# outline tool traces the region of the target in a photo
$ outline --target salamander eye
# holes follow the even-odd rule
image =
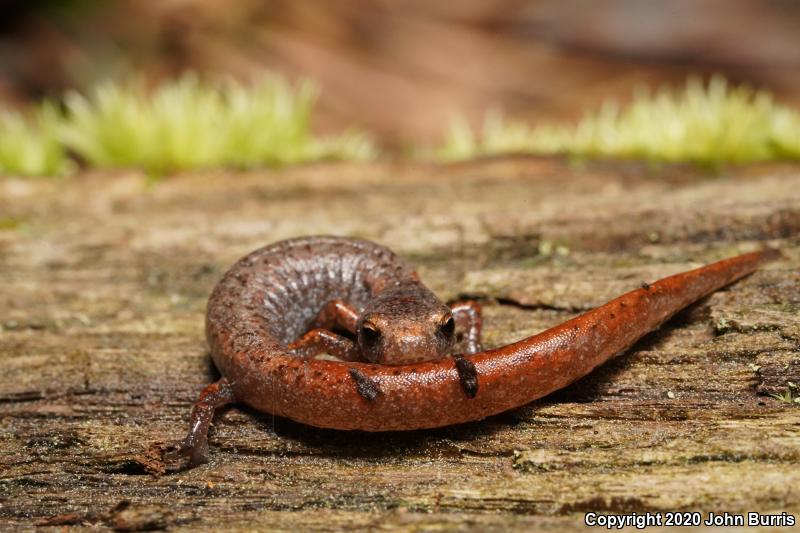
[[[378,328],[374,324],[368,323],[364,323],[361,327],[360,332],[360,336],[362,341],[367,344],[373,344],[377,342],[380,338],[381,334]]]
[[[439,329],[440,332],[444,337],[449,338],[453,336],[455,332],[455,322],[453,317],[449,317],[446,321],[442,323]]]

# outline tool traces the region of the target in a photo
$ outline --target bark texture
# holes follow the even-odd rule
[[[497,159],[448,166],[318,165],[270,173],[181,175],[154,185],[134,174],[88,175],[66,181],[0,180],[0,530],[70,525],[140,531],[144,529],[407,530],[579,530],[585,511],[636,512],[667,510],[800,512],[800,405],[779,401],[770,394],[800,395],[791,385],[800,382],[800,168],[761,167],[727,171],[720,176],[677,168],[654,170],[631,164],[596,164],[580,167],[549,159]],[[183,437],[195,395],[217,376],[208,358],[203,329],[205,303],[212,286],[235,260],[258,246],[286,237],[317,233],[356,235],[387,245],[414,263],[429,286],[446,299],[469,296],[483,299],[487,346],[504,344],[558,323],[648,281],[767,244],[781,249],[782,257],[741,282],[702,301],[584,379],[544,400],[483,421],[434,431],[370,434],[317,430],[238,407],[223,411],[212,426],[209,465],[173,473],[159,459],[164,446]]]

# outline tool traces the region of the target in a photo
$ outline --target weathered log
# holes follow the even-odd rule
[[[593,164],[577,170],[556,160],[502,159],[447,166],[319,165],[276,172],[177,176],[152,186],[138,175],[86,175],[62,182],[3,180],[0,189],[0,529],[32,528],[37,525],[97,525],[126,530],[181,527],[290,530],[359,528],[578,529],[585,511],[620,512],[668,510],[798,512],[799,407],[774,398],[800,395],[790,384],[800,383],[800,196],[798,167],[757,167],[705,179],[701,173],[672,168],[654,171],[631,164]],[[746,279],[688,309],[625,354],[566,389],[523,408],[476,423],[430,431],[369,434],[317,430],[234,406],[218,417],[211,431],[210,463],[189,471],[171,472],[160,460],[164,447],[184,434],[191,404],[199,390],[215,377],[204,342],[203,315],[208,293],[224,270],[243,253],[280,238],[310,233],[356,234],[388,245],[414,262],[429,285],[447,299],[467,295],[484,299],[487,345],[506,343],[551,326],[647,281],[767,244],[779,248],[784,256]]]

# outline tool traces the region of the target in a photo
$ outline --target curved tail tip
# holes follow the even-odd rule
[[[778,260],[785,258],[780,249],[771,247],[766,247],[759,251],[761,255],[758,262],[765,263]]]

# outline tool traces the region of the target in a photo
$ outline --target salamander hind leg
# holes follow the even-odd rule
[[[207,433],[216,409],[224,405],[236,402],[232,387],[224,377],[218,381],[206,387],[201,393],[192,410],[190,428],[187,435],[177,448],[164,454],[164,461],[173,461],[183,457],[188,457],[190,468],[205,462],[208,446]]]
[[[482,310],[480,304],[475,301],[469,300],[467,301],[457,302],[451,305],[450,308],[458,326],[463,331],[466,342],[466,353],[470,354],[479,353],[482,349],[481,341],[482,323]]]

